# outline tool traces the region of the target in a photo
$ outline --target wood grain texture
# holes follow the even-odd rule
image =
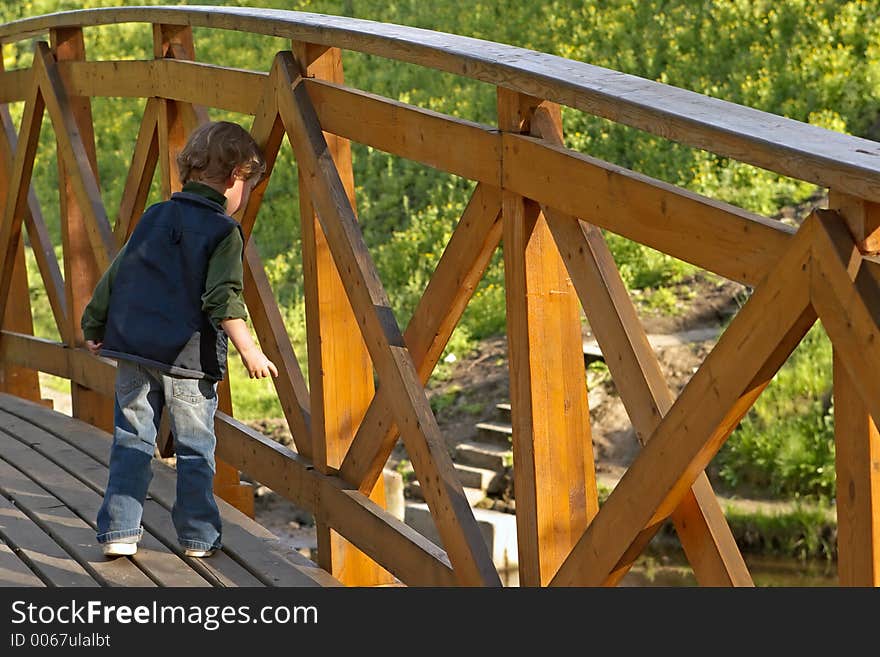
[[[441,435],[383,288],[365,245],[344,186],[339,176],[305,88],[292,78],[279,91],[279,108],[295,151],[300,172],[306,182],[335,262],[382,385],[388,385],[394,404],[395,417],[445,547],[461,584],[500,585],[500,581],[470,507],[454,471],[445,441]]]
[[[33,188],[29,187],[27,194],[27,206],[24,210],[24,222],[31,248],[41,275],[45,291],[61,338],[66,341],[69,339],[69,327],[66,315],[66,300],[64,290],[64,282],[56,254],[40,206]],[[0,111],[0,171],[0,177],[7,182],[11,180],[13,164],[18,140],[8,108],[2,107]],[[4,195],[1,207],[5,208],[6,196]]]
[[[68,95],[58,74],[56,61],[86,59],[83,31],[77,28],[62,28],[50,31],[52,51],[43,43],[37,43],[34,55],[34,69],[44,95],[47,111],[52,120],[57,144],[62,245],[64,256],[64,274],[68,327],[66,333],[69,347],[85,345],[80,319],[100,276],[108,267],[118,248],[108,220],[99,189],[97,159],[90,98]],[[72,414],[106,430],[113,428],[113,405],[111,400],[75,382],[71,386]]]
[[[404,333],[404,337],[422,383],[427,382],[487,267],[500,241],[502,227],[500,219],[501,197],[500,190],[479,183],[448,243]],[[343,479],[357,485],[363,493],[372,490],[399,437],[386,391],[380,387],[339,469]]]
[[[640,452],[553,580],[554,585],[599,585],[616,580],[616,571],[629,566],[656,530],[656,526],[668,517],[723,443],[815,321],[816,316],[810,301],[810,268],[813,222],[807,221],[801,227],[789,250],[741,309]]]
[[[837,536],[838,555],[837,559],[839,582],[840,586],[880,586],[880,523],[876,520],[880,505],[880,434],[862,399],[858,383],[852,379],[843,364],[841,355],[834,353],[834,396]]]
[[[97,25],[133,22],[150,22],[236,30],[353,50],[449,72],[563,104],[674,140],[873,201],[880,201],[880,148],[876,143],[612,70],[522,48],[428,30],[337,16],[244,7],[137,7],[73,11],[19,20],[0,26],[0,42],[24,39],[60,26]]]
[[[517,497],[517,525],[520,583],[524,586],[546,586],[599,509],[583,359],[570,356],[583,351],[578,298],[539,206],[505,190],[502,205],[512,435],[514,459],[514,481]],[[504,131],[528,130],[536,108],[542,106],[551,118],[556,135],[561,139],[561,114],[558,106],[501,89],[498,93],[499,127]],[[544,175],[538,164],[532,174]]]

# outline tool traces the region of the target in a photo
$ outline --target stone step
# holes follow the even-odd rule
[[[468,487],[486,491],[490,486],[493,480],[499,475],[495,470],[472,466],[461,463],[455,463],[454,466],[459,480],[463,487]]]
[[[473,508],[473,513],[485,542],[489,549],[495,566],[502,578],[502,583],[508,584],[506,575],[511,573],[515,574],[518,569],[516,518],[514,514],[477,508]],[[427,504],[423,502],[408,501],[405,510],[405,523],[439,546],[443,545]]]
[[[473,507],[486,498],[486,494],[484,490],[477,488],[464,486],[463,490],[470,506]],[[424,496],[420,484],[417,480],[413,480],[407,483],[406,489],[411,499],[415,499],[424,501]]]
[[[500,420],[509,424],[511,421],[511,406],[509,402],[504,402],[496,404],[496,412],[497,416]]]
[[[513,459],[513,453],[511,449],[496,444],[474,441],[463,441],[456,446],[453,458],[455,463],[494,471],[499,473],[504,472],[506,466],[512,465]]]
[[[511,448],[512,429],[511,425],[505,422],[488,420],[477,423],[475,426],[478,432],[476,437],[483,442],[492,443],[507,448]]]

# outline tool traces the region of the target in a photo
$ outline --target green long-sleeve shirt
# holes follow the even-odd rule
[[[243,244],[239,230],[234,228],[224,240],[219,244],[210,258],[207,271],[205,290],[202,296],[202,310],[208,314],[215,326],[219,326],[221,320],[229,318],[247,319],[246,307],[242,296],[243,284],[243,273],[242,260]],[[124,245],[96,286],[90,301],[84,310],[81,323],[85,339],[97,342],[102,342],[113,283],[125,250]],[[185,192],[199,194],[225,207],[226,197],[210,187],[196,182],[189,182],[182,188]]]

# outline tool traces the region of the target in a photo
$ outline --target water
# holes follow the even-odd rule
[[[839,587],[836,562],[822,561],[805,561],[756,555],[744,555],[745,561],[756,587]],[[695,576],[689,564],[681,558],[664,556],[660,557],[641,556],[620,583],[620,587],[681,587],[698,586]],[[503,586],[519,586],[518,575],[516,570],[500,571]]]

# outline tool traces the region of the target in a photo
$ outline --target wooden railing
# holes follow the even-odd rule
[[[25,101],[17,133],[5,108],[0,139],[0,316],[6,315],[0,348],[7,391],[37,397],[36,369],[71,379],[74,414],[100,427],[109,427],[114,364],[85,352],[77,321],[95,282],[142,213],[157,163],[166,196],[175,190],[174,156],[208,106],[253,115],[252,134],[265,151],[270,175],[285,134],[299,165],[309,373],[307,386],[252,239],[246,246],[246,300],[258,340],[282,372],[274,383],[295,444],[294,453],[231,418],[227,386],[217,419],[220,493],[246,506],[235,471],[243,471],[316,514],[321,565],[349,584],[405,583],[419,585],[500,585],[500,580],[453,467],[423,388],[502,238],[504,251],[520,579],[522,585],[598,585],[617,583],[664,521],[670,517],[701,585],[753,584],[703,469],[819,316],[833,343],[840,584],[879,584],[880,439],[873,419],[880,418],[880,269],[872,254],[880,248],[880,145],[588,64],[466,37],[339,17],[232,7],[155,7],[71,11],[0,25],[0,42],[48,34],[50,43],[36,42],[32,68],[0,73],[0,104]],[[349,139],[477,181],[476,188],[406,329],[399,327],[356,221]],[[829,188],[830,209],[814,211],[799,230],[564,148],[560,104]],[[678,399],[669,390],[603,237],[602,227],[755,289]],[[343,83],[341,49],[365,52],[488,82],[498,88],[498,126],[481,125],[360,91]],[[584,309],[644,449],[599,510],[580,337],[580,308]],[[120,206],[113,227],[99,193],[89,99],[106,95],[147,99]],[[290,48],[266,62],[268,72],[231,69],[195,62],[192,27],[235,30],[290,39]],[[435,545],[384,510],[381,470],[401,436],[444,545]],[[62,193],[63,277],[30,185],[39,130],[46,110],[56,131]],[[152,24],[155,58],[148,61],[85,61],[83,28],[125,22]],[[21,225],[25,225],[63,342],[33,338],[22,252]],[[260,208],[267,176],[238,217],[249,237]]]

